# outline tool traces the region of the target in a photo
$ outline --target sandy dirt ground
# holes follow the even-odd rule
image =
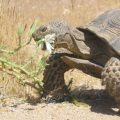
[[[16,104],[14,100],[13,100],[12,104],[6,105],[3,106],[5,107],[0,108],[0,120],[119,120],[120,118],[117,114],[117,109],[115,108],[111,109],[111,104],[110,102],[106,100],[107,101],[97,100],[93,102],[95,103],[89,106],[85,105],[82,104],[82,105],[78,107],[74,105],[71,103],[64,102],[62,103],[56,103],[58,104],[53,103],[47,104],[43,103],[34,105],[29,104],[31,103],[19,102],[18,104],[18,99]]]

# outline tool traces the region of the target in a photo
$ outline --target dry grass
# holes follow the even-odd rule
[[[18,42],[18,38],[16,32],[19,25],[20,25],[24,26],[25,30],[25,32],[23,36],[23,40],[27,40],[27,35],[28,29],[29,29],[32,22],[36,19],[38,19],[40,23],[44,23],[49,20],[58,18],[66,20],[74,26],[79,26],[83,25],[87,23],[101,13],[109,9],[118,8],[120,7],[120,3],[119,0],[69,0],[20,0],[0,0],[0,45],[4,45],[11,49],[15,48]],[[20,97],[25,92],[20,90],[24,88],[22,87],[21,87],[17,84],[15,79],[9,78],[9,76],[4,75],[1,73],[0,84],[3,89],[0,88],[0,92],[8,91],[7,92],[7,94],[18,94]],[[29,56],[35,52],[35,47],[34,49],[33,45],[29,45],[26,49],[21,50],[16,56],[12,57],[12,60],[18,63],[24,63]],[[3,76],[6,76],[4,80],[3,81]],[[41,55],[43,54],[42,52]]]

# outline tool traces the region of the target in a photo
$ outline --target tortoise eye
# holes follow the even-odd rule
[[[40,30],[43,32],[45,32],[47,29],[47,27],[44,27]]]

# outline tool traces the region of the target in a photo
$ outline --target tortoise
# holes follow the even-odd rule
[[[53,20],[44,25],[40,26],[32,35],[35,41],[37,41],[49,34],[55,34],[54,42],[53,47],[54,45],[54,49],[52,53],[47,61],[47,64],[44,73],[44,84],[43,89],[44,87],[43,97],[46,97],[48,101],[51,100],[61,101],[67,97],[68,91],[64,81],[64,73],[68,70],[72,68],[77,68],[88,74],[102,79],[102,84],[106,86],[106,89],[111,96],[115,99],[118,104],[118,108],[120,109],[120,9],[112,9],[114,10],[109,10],[105,12],[92,21],[88,24],[82,27],[72,27],[65,22],[60,20]]]

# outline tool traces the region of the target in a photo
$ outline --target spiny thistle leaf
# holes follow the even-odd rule
[[[33,33],[36,29],[36,28],[38,21],[36,19],[32,24],[30,28],[29,35],[31,38]]]

